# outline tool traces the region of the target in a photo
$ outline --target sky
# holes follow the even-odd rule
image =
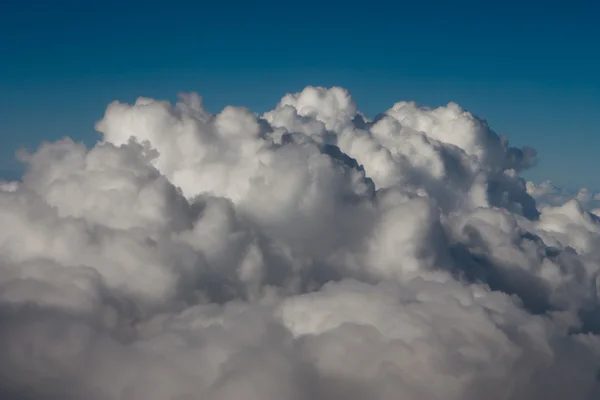
[[[68,136],[91,145],[99,138],[93,124],[102,117],[108,103],[114,100],[133,102],[139,95],[174,100],[178,92],[199,92],[210,112],[217,112],[228,104],[243,105],[258,113],[273,109],[283,94],[301,91],[306,85],[341,86],[349,90],[361,110],[371,116],[401,100],[414,100],[420,104],[435,107],[453,101],[487,120],[496,133],[507,136],[512,144],[533,146],[539,153],[539,166],[523,175],[537,182],[551,180],[557,185],[575,189],[582,187],[600,190],[600,159],[596,156],[600,141],[597,117],[600,111],[600,23],[600,3],[590,0],[562,2],[513,1],[495,2],[464,1],[392,2],[369,2],[354,7],[347,3],[215,2],[176,1],[171,4],[130,1],[5,1],[0,12],[0,158],[0,174],[6,178],[18,177],[21,169],[13,154],[20,146],[35,148],[40,141]]]
[[[2,171],[18,180],[0,179],[0,399],[139,400],[482,400],[600,400],[600,194],[597,174],[597,8],[569,2],[567,7],[509,5],[483,7],[475,2],[348,6],[342,5],[256,3],[212,5],[171,2],[157,9],[147,3],[77,1],[49,6],[21,3],[0,10]],[[22,176],[11,154],[21,145],[36,149],[20,153],[28,168]],[[534,153],[525,144],[538,148],[541,160],[536,170]],[[475,118],[456,103],[489,120]],[[510,137],[510,147],[498,134]]]

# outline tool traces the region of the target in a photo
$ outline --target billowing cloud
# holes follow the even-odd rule
[[[547,206],[559,206],[564,204],[571,200],[575,199],[583,208],[598,215],[598,210],[600,210],[600,193],[591,192],[588,188],[582,188],[577,191],[573,191],[557,187],[550,181],[545,181],[538,185],[532,182],[526,182],[527,191],[531,196],[535,198],[539,209],[543,208]]]
[[[598,298],[600,262],[600,219],[588,211],[593,194],[583,191],[574,200],[535,204],[554,189],[525,182],[518,173],[535,165],[537,154],[532,148],[513,148],[484,121],[453,103],[434,109],[400,101],[371,120],[359,111],[349,92],[341,88],[308,87],[300,93],[286,95],[274,109],[260,116],[245,108],[227,107],[215,115],[207,112],[197,94],[182,95],[176,104],[141,97],[135,104],[111,103],[96,127],[104,138],[91,149],[66,137],[20,157],[29,165],[21,182],[0,182],[0,395],[13,399],[172,400],[446,399],[471,400],[597,399],[600,395],[600,303]]]

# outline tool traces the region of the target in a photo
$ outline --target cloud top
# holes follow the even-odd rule
[[[215,115],[206,111],[198,94],[182,94],[177,104],[141,97],[133,104],[112,102],[96,126],[103,139],[91,149],[66,137],[22,156],[29,168],[21,181],[0,183],[0,394],[14,399],[173,400],[446,399],[596,399],[600,394],[600,335],[598,285],[600,237],[600,219],[587,210],[595,195],[583,190],[571,201],[556,201],[542,207],[535,201],[556,192],[551,186],[526,183],[518,173],[535,165],[537,154],[532,148],[514,148],[484,121],[453,103],[434,109],[400,101],[371,120],[359,111],[350,94],[343,88],[308,87],[299,93],[285,95],[274,109],[260,116],[243,107],[227,107]]]

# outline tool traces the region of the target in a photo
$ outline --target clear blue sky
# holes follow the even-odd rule
[[[391,106],[396,100],[413,100],[432,107],[454,101],[488,120],[492,127],[518,145],[530,145],[540,151],[540,165],[526,176],[537,181],[549,179],[564,187],[600,189],[600,128],[600,0],[548,1],[438,1],[352,2],[190,1],[151,2],[99,0],[6,1],[0,7],[0,176],[15,176],[19,170],[12,154],[19,145],[35,146],[42,140],[52,140],[67,135],[91,144],[98,138],[92,127],[102,116],[106,105],[113,100],[133,101],[138,95],[174,99],[178,91],[199,91],[210,111],[217,111],[226,104],[245,105],[258,112],[272,108],[283,94],[299,90],[308,85],[340,85],[351,90],[361,109],[371,116]]]

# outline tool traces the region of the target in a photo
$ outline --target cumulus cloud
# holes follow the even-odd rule
[[[600,208],[600,193],[593,192],[587,188],[582,188],[577,191],[573,191],[555,186],[551,181],[546,181],[536,185],[534,182],[526,182],[527,191],[531,196],[535,198],[538,204],[538,208],[543,208],[547,206],[559,206],[564,204],[571,200],[576,200],[585,209],[597,215]]]
[[[103,139],[91,149],[66,137],[20,156],[29,166],[20,182],[0,182],[0,395],[16,399],[178,400],[447,399],[596,399],[600,394],[600,303],[598,298],[600,261],[600,219],[587,210],[595,195],[583,190],[571,201],[554,201],[543,207],[536,203],[555,189],[526,182],[518,174],[535,165],[537,154],[532,148],[514,148],[484,121],[453,103],[433,109],[401,101],[372,119],[361,113],[349,93],[341,88],[308,87],[300,93],[287,94],[274,109],[261,115],[240,107],[227,107],[215,115],[206,111],[198,94],[182,95],[176,104],[142,97],[133,104],[113,102],[96,126]]]

